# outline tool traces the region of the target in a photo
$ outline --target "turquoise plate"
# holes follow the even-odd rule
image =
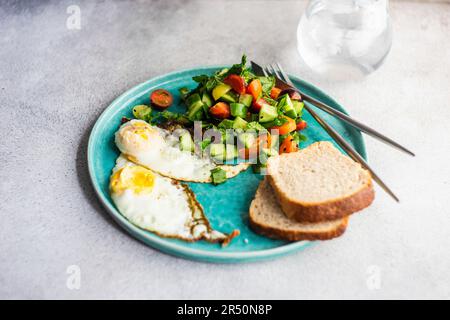
[[[188,243],[180,240],[163,238],[152,233],[141,229],[132,224],[117,211],[109,195],[109,177],[119,153],[114,143],[114,132],[118,129],[122,116],[132,117],[131,110],[135,104],[149,104],[149,93],[158,88],[168,89],[174,96],[174,103],[170,110],[177,111],[182,111],[183,107],[179,102],[178,89],[182,87],[194,88],[197,84],[192,80],[193,76],[201,74],[210,74],[222,66],[196,68],[175,72],[151,79],[130,89],[115,100],[111,104],[101,115],[94,126],[89,139],[88,150],[88,164],[90,176],[95,190],[101,202],[117,223],[133,236],[150,246],[166,253],[185,258],[220,263],[231,263],[256,261],[275,258],[304,249],[312,244],[312,242],[289,242],[269,239],[252,232],[248,225],[248,209],[261,177],[250,169],[236,177],[219,186],[215,186],[208,184],[190,183],[190,186],[203,206],[206,214],[214,228],[223,232],[229,232],[235,229],[240,229],[240,235],[232,241],[230,245],[224,248],[219,245],[201,241],[193,243]],[[359,132],[326,114],[319,112],[362,156],[366,157],[364,142]],[[309,114],[305,112],[304,117],[308,123],[308,127],[304,132],[309,139],[300,146],[304,147],[316,141],[326,140],[333,141],[326,132],[311,118]],[[315,87],[297,78],[291,77],[297,86],[314,97],[341,111],[346,112],[338,103]]]

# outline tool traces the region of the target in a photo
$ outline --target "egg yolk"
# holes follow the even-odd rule
[[[136,122],[137,123],[133,123],[132,127],[130,128],[133,133],[137,135],[138,135],[145,140],[148,140],[148,136],[149,134],[152,135],[152,131],[150,127],[144,123]]]
[[[151,126],[144,122],[138,121],[136,121],[131,124],[123,129],[121,135],[125,137],[129,137],[126,139],[134,139],[131,137],[138,136],[141,138],[146,141],[150,140],[156,142],[160,138],[158,132],[153,128]]]
[[[110,185],[112,192],[116,193],[120,193],[126,190],[132,190],[135,194],[143,193],[147,193],[151,192],[154,184],[155,177],[152,171],[149,170],[140,166],[127,166],[120,169],[113,174],[111,178]]]

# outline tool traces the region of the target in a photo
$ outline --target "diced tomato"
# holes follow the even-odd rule
[[[275,100],[277,99],[280,94],[282,90],[280,88],[274,87],[271,89],[270,96],[271,98]]]
[[[170,92],[164,89],[157,89],[151,93],[150,98],[151,104],[158,109],[162,110],[168,108],[173,102],[173,97]]]
[[[235,74],[232,74],[228,76],[222,81],[226,84],[230,85],[233,89],[235,91],[240,94],[242,94],[246,93],[246,84],[244,78],[240,76]]]
[[[210,114],[214,117],[218,119],[224,119],[229,118],[231,114],[230,110],[230,106],[227,103],[223,102],[219,102],[217,103],[209,109]]]
[[[303,120],[301,120],[297,123],[296,128],[296,130],[299,131],[305,129],[307,126],[307,122]]]
[[[296,125],[295,120],[286,116],[284,117],[287,121],[280,126],[275,126],[270,129],[273,129],[278,130],[278,134],[280,135],[284,135],[296,130]]]
[[[261,98],[260,98],[256,100],[255,99],[252,105],[252,111],[256,113],[259,112],[263,105],[268,104],[268,103],[265,99]]]
[[[249,84],[247,88],[247,93],[251,94],[253,97],[255,102],[261,95],[262,93],[262,87],[261,83],[259,79],[253,79]]]
[[[298,150],[298,144],[294,141],[292,136],[290,135],[285,138],[280,146],[279,150],[279,154],[294,152]]]

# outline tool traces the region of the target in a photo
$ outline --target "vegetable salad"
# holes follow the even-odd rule
[[[302,118],[304,103],[300,94],[293,90],[282,90],[275,86],[275,78],[271,76],[266,77],[256,76],[246,65],[246,56],[243,55],[240,63],[224,69],[216,71],[213,75],[199,75],[192,78],[198,85],[193,91],[186,88],[180,88],[181,99],[186,108],[185,113],[176,113],[165,110],[172,104],[173,99],[171,94],[163,89],[156,89],[150,96],[151,106],[142,105],[133,107],[133,117],[147,121],[153,124],[158,124],[170,122],[188,128],[200,123],[203,130],[209,129],[220,133],[221,139],[205,139],[194,142],[191,135],[187,134],[180,137],[180,148],[194,152],[196,146],[203,151],[207,149],[211,157],[222,160],[231,160],[236,158],[249,159],[254,155],[258,155],[255,165],[255,170],[264,167],[265,159],[271,155],[297,151],[299,142],[306,138],[299,132],[306,128],[307,124]],[[223,182],[223,174],[215,171],[212,176]],[[152,107],[165,111],[154,113]]]

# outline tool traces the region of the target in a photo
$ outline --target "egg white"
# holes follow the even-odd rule
[[[213,242],[220,242],[228,240],[229,236],[212,229],[201,207],[188,187],[184,186],[169,178],[164,177],[156,173],[128,161],[122,154],[117,160],[110,179],[110,185],[111,197],[119,212],[131,222],[142,229],[148,230],[164,237],[177,238],[188,241],[195,241],[200,239],[204,239]],[[129,169],[132,167],[139,167],[146,171],[149,175],[153,174],[152,185],[142,188],[137,188],[136,186],[124,184],[119,188],[112,186],[120,179],[126,180],[126,175],[131,175],[134,171]]]
[[[178,143],[178,138],[172,135],[166,130],[150,125],[144,121],[140,120],[131,120],[121,126],[115,135],[115,142],[120,151],[130,160],[138,164],[157,172],[162,175],[178,180],[196,182],[203,182],[207,183],[211,182],[211,170],[217,167],[222,168],[226,173],[227,178],[233,177],[249,167],[251,163],[240,163],[236,165],[217,165],[210,157],[201,157],[194,153],[180,150]]]

